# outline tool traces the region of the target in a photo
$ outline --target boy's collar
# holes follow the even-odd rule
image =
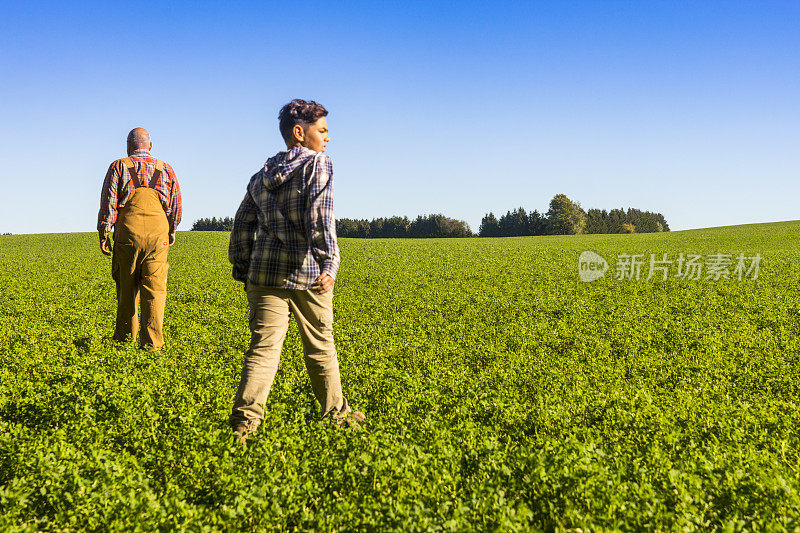
[[[308,152],[313,154],[316,153],[312,150],[303,146],[297,146],[288,150],[288,153],[291,155],[299,154],[304,152]]]

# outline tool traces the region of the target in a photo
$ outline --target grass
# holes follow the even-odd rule
[[[369,417],[362,432],[334,431],[318,419],[296,328],[290,329],[264,423],[245,448],[235,445],[226,423],[248,339],[246,299],[242,287],[230,278],[225,233],[183,232],[171,252],[166,326],[167,349],[156,354],[112,342],[115,302],[109,259],[100,254],[94,234],[0,236],[0,526],[5,530],[394,530],[401,531],[481,530],[796,530],[800,513],[798,435],[800,299],[797,295],[800,221],[651,234],[437,240],[340,240],[343,262],[335,291],[335,334],[346,396]],[[615,256],[636,253],[762,255],[757,280],[613,280]],[[610,263],[607,277],[589,284],[579,281],[576,261],[583,250],[596,251]]]

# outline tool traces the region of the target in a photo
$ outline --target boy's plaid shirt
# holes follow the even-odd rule
[[[300,146],[271,157],[261,170],[251,178],[244,198],[236,214],[229,247],[229,259],[233,266],[233,279],[254,285],[290,289],[308,289],[321,272],[335,278],[341,261],[336,235],[333,208],[333,193],[332,164],[329,156]]]
[[[101,242],[106,239],[116,222],[119,209],[125,206],[135,190],[129,172],[121,158],[111,163],[106,175],[102,189],[97,228]],[[182,214],[182,202],[180,190],[174,171],[169,164],[164,163],[164,170],[154,188],[158,194],[168,220],[170,234],[174,235],[176,228],[180,222]],[[138,173],[138,181],[146,186],[155,171],[156,159],[151,156],[148,150],[136,150],[128,157],[135,163],[142,163],[135,166]],[[141,172],[145,166],[147,173]]]

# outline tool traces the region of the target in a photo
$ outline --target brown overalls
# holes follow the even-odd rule
[[[121,341],[131,338],[135,339],[140,332],[140,343],[158,349],[164,345],[162,329],[166,296],[166,285],[168,266],[167,259],[169,247],[169,224],[157,191],[153,188],[163,172],[163,162],[158,160],[152,178],[147,180],[147,165],[141,161],[138,173],[135,163],[126,157],[123,161],[130,176],[134,191],[127,203],[118,213],[114,234],[112,274],[117,290],[117,312],[114,339]],[[137,312],[141,292],[141,333]]]

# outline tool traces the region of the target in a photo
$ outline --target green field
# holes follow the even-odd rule
[[[273,530],[460,531],[599,530],[796,530],[800,525],[799,435],[800,221],[655,234],[436,240],[340,240],[343,261],[335,292],[335,332],[345,392],[353,406],[369,416],[362,432],[339,431],[320,421],[303,364],[298,330],[291,327],[263,425],[244,448],[235,444],[226,423],[248,339],[246,298],[241,286],[230,278],[226,233],[181,232],[171,254],[164,352],[153,353],[111,341],[115,304],[109,258],[100,255],[95,234],[0,236],[0,530]],[[758,280],[613,280],[614,257],[621,253],[762,254]],[[606,278],[587,284],[577,278],[578,255],[592,249],[612,263]]]

